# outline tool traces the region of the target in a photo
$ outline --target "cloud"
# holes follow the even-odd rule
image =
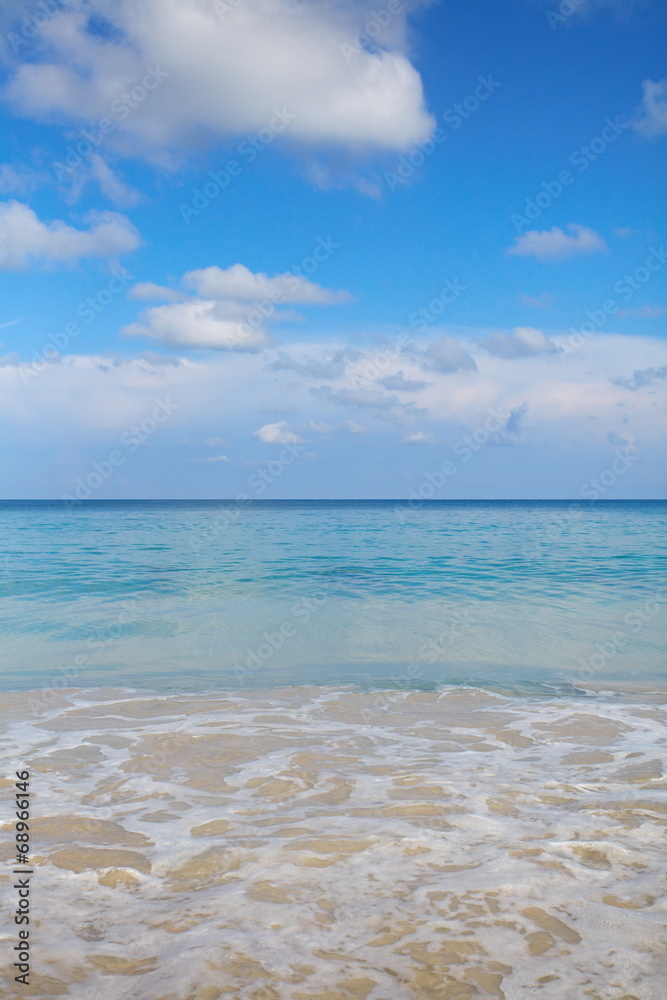
[[[622,433],[620,434],[612,430],[607,433],[606,438],[607,442],[614,448],[623,448],[626,452],[637,453],[637,448],[634,435],[629,433]]]
[[[135,250],[140,244],[139,234],[127,218],[114,212],[91,212],[83,219],[89,226],[89,230],[78,230],[61,221],[42,222],[28,205],[14,200],[0,203],[0,267],[7,269],[21,269],[33,264],[76,263],[80,258],[93,257],[114,257]]]
[[[516,327],[511,334],[500,332],[492,334],[482,341],[480,346],[495,356],[510,359],[510,358],[525,357],[556,352],[557,348],[541,330],[529,327]]]
[[[122,330],[126,336],[146,336],[154,338],[169,346],[219,350],[255,350],[270,343],[266,329],[259,325],[253,328],[244,323],[241,315],[231,319],[220,304],[209,300],[194,299],[184,302],[152,307],[144,311],[141,322],[128,325]]]
[[[203,443],[208,447],[224,447],[228,443],[219,437],[206,438]]]
[[[429,384],[423,381],[406,379],[402,370],[395,374],[382,379],[378,382],[387,389],[395,391],[418,391],[426,387]]]
[[[355,349],[342,348],[328,351],[319,359],[307,356],[301,361],[297,360],[284,351],[278,352],[277,358],[266,366],[268,370],[278,371],[285,370],[309,377],[320,379],[336,379],[341,377],[345,374],[349,362],[357,359],[361,356],[361,352]]]
[[[667,306],[653,306],[645,305],[635,309],[620,309],[617,314],[619,318],[637,318],[648,319],[659,318],[667,314]]]
[[[129,298],[147,301],[153,301],[172,302],[181,301],[186,298],[185,293],[163,286],[149,282],[138,283],[131,287],[129,294]]]
[[[329,386],[322,386],[311,390],[315,396],[340,405],[371,409],[377,411],[384,411],[397,405],[399,401],[397,397],[373,390],[345,388],[334,389]]]
[[[407,433],[403,436],[402,441],[403,444],[414,445],[437,445],[437,440],[434,434],[423,432],[416,432],[414,433]]]
[[[225,455],[219,455],[214,457],[202,458],[197,458],[192,460],[194,463],[209,464],[225,463],[229,461],[228,457]]]
[[[286,420],[271,424],[266,424],[253,433],[253,436],[257,438],[264,443],[273,444],[299,444],[303,443],[303,439],[298,435],[288,430],[288,426]]]
[[[418,349],[412,352],[414,356],[424,368],[441,373],[453,373],[461,371],[477,371],[476,362],[467,350],[456,340],[450,337],[444,336],[423,350]]]
[[[149,282],[133,285],[129,297],[146,301],[161,301],[167,304],[145,308],[138,321],[125,327],[123,333],[129,336],[149,336],[171,346],[205,349],[247,351],[269,346],[271,342],[266,322],[288,318],[288,312],[277,309],[276,291],[285,286],[287,278],[293,278],[295,283],[288,297],[278,301],[325,303],[343,301],[344,292],[332,292],[306,280],[285,274],[272,278],[262,273],[254,274],[242,264],[236,264],[225,270],[214,266],[185,274],[181,283],[198,293],[193,295]],[[268,296],[263,301],[257,300],[259,295]]]
[[[645,80],[643,84],[643,96],[632,125],[640,134],[648,138],[653,138],[667,132],[667,77],[659,81]]]
[[[31,169],[20,165],[15,166],[11,164],[0,164],[0,195],[11,194],[25,195],[30,191],[43,179],[42,175]]]
[[[667,378],[667,365],[657,368],[651,367],[641,370],[635,370],[630,378],[621,376],[609,379],[613,384],[633,391],[653,384]]]
[[[109,200],[120,207],[130,207],[137,204],[140,199],[139,193],[120,180],[99,154],[93,154],[90,158],[90,174],[98,183],[101,191]]]
[[[242,264],[238,263],[224,270],[215,266],[187,273],[184,277],[185,285],[195,290],[197,294],[204,297],[223,298],[247,301],[259,299],[269,299],[274,303],[330,304],[351,301],[351,295],[346,291],[331,291],[289,272],[271,278],[263,273],[254,273]]]
[[[401,9],[392,15],[389,27],[374,38],[373,51],[356,40],[369,18],[369,5],[348,0],[338,3],[322,0],[297,3],[292,0],[244,0],[239,4],[193,0],[144,0],[141,4],[100,0],[71,0],[42,32],[36,32],[25,56],[21,50],[3,94],[15,113],[42,120],[95,124],[109,116],[116,128],[106,141],[125,151],[168,162],[176,151],[233,135],[243,137],[277,125],[290,140],[310,145],[331,144],[357,149],[404,150],[427,138],[435,123],[425,110],[421,77],[404,54],[406,13]],[[17,0],[12,11],[17,25],[34,10],[28,0]],[[131,109],[118,96],[141,88],[145,96]]]
[[[512,409],[506,423],[499,433],[502,441],[503,438],[506,443],[516,443],[518,440],[525,426],[526,419],[529,408],[529,404],[525,400],[521,405]]]
[[[509,249],[510,254],[529,257],[535,257],[540,260],[562,260],[577,255],[604,251],[608,247],[600,235],[592,230],[577,224],[568,224],[567,228],[570,234],[566,234],[562,229],[554,226],[551,230],[543,231],[530,231],[518,237],[514,246]]]

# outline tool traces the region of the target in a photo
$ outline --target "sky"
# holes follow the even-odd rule
[[[398,498],[420,503],[446,498],[660,498],[665,496],[667,241],[663,187],[667,145],[667,8],[658,0],[442,0],[17,0],[0,15],[0,496],[8,499],[203,498]]]

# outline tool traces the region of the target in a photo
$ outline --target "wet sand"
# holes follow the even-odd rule
[[[292,688],[259,693],[163,696],[117,690],[20,693],[2,696],[4,774],[26,766],[32,772],[33,973],[21,996],[68,996],[90,1000],[348,1000],[463,1000],[474,997],[615,1000],[660,1000],[665,980],[663,854],[665,819],[665,708],[662,694],[639,689],[570,699],[507,697],[470,687],[411,693]],[[3,861],[12,863],[12,826],[3,826]],[[5,967],[0,998],[16,996],[11,970]],[[11,886],[8,863],[2,875],[3,890]],[[2,782],[8,799],[13,781]]]

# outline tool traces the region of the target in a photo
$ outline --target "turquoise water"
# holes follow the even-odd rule
[[[431,689],[447,683],[525,692],[658,683],[665,671],[667,576],[664,564],[667,503],[658,501],[569,502],[426,502],[417,507],[401,501],[93,502],[6,501],[0,504],[2,548],[0,640],[4,651],[0,683],[4,690],[111,685],[173,692],[230,689],[267,689],[282,685],[340,685]]]

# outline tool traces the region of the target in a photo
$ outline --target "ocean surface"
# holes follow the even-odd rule
[[[2,539],[0,641],[3,651],[0,685],[6,690],[117,685],[168,691],[265,689],[285,685],[339,685],[430,688],[443,684],[473,684],[508,691],[544,691],[546,686],[652,681],[664,675],[667,622],[667,502],[425,502],[417,507],[397,501],[85,502],[1,502],[0,535]]]
[[[5,502],[0,505],[2,564],[0,750],[3,760],[0,893],[13,904],[13,775],[26,767],[31,775],[32,982],[20,996],[105,1000],[513,1000],[663,1000],[667,970],[664,844],[667,821],[666,502],[428,502],[418,506],[389,502]],[[1,933],[0,999],[17,997],[11,954],[16,934]]]

